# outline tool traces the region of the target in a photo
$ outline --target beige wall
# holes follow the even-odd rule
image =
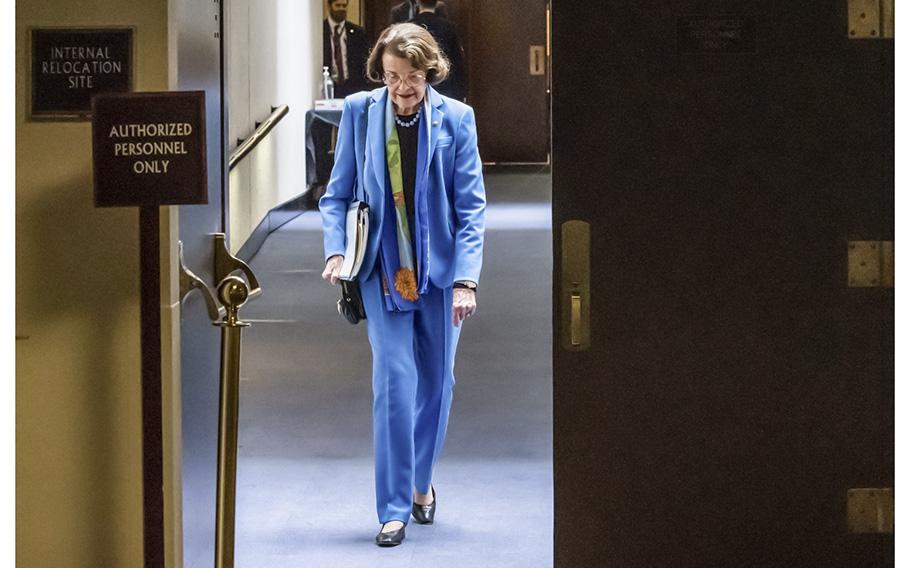
[[[295,0],[235,0],[226,4],[228,30],[229,140],[233,149],[238,139],[246,139],[255,129],[255,122],[262,121],[269,115],[271,106],[289,105],[290,112],[255,150],[230,173],[230,248],[236,253],[271,208],[305,192],[306,187],[305,166],[305,112],[312,107],[321,77],[322,44],[321,31],[322,11],[318,3]]]
[[[16,3],[16,336],[27,338],[16,341],[16,499],[16,565],[24,568],[131,567],[142,565],[142,532],[138,246],[137,209],[94,209],[92,201],[90,122],[31,122],[26,119],[27,26],[72,26],[135,25],[135,90],[166,90],[168,86],[167,0],[42,0]]]

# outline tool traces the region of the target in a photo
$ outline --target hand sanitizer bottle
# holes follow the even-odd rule
[[[322,76],[323,74],[323,93],[324,99],[334,99],[334,82],[331,77],[328,66],[324,66]]]

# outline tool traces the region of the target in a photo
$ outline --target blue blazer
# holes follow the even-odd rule
[[[473,109],[463,103],[441,95],[428,86],[426,91],[432,114],[431,121],[427,194],[429,240],[428,255],[429,280],[438,288],[445,288],[460,280],[478,282],[481,271],[486,199]],[[385,111],[387,88],[383,87],[369,92],[356,93],[346,97],[337,138],[334,167],[325,193],[319,203],[323,225],[325,258],[345,253],[345,220],[349,203],[354,199],[356,185],[370,207],[367,251],[358,278],[363,281],[370,275],[377,260],[388,176],[385,155]]]

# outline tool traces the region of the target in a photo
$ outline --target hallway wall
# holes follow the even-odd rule
[[[304,193],[306,187],[304,119],[306,111],[312,107],[320,80],[322,52],[321,33],[322,9],[320,2],[300,2],[296,0],[235,0],[226,4],[227,15],[229,139],[231,149],[236,148],[237,140],[247,138],[255,129],[255,122],[264,120],[270,113],[271,106],[289,105],[290,112],[271,133],[230,175],[230,247],[236,253],[271,208]]]
[[[27,120],[29,26],[135,26],[135,91],[168,89],[168,0],[44,0],[40,2],[18,2],[16,9],[16,470],[16,565],[31,568],[116,568],[142,565],[142,494],[139,317],[138,211],[133,208],[96,209],[93,205],[90,122],[32,121]]]

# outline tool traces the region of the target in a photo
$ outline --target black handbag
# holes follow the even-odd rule
[[[349,281],[341,280],[341,298],[337,301],[338,311],[350,324],[356,324],[360,321],[366,319],[366,315],[362,299],[359,283],[355,280]]]

